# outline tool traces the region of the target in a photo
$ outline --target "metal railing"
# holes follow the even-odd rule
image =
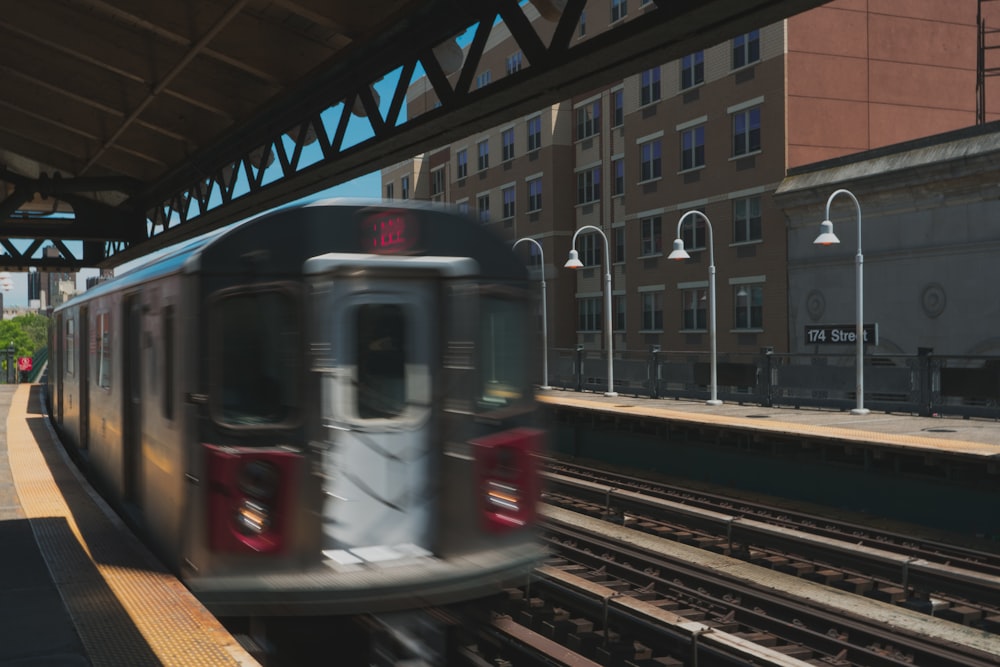
[[[924,351],[916,355],[878,355],[864,358],[865,387],[864,405],[873,410],[923,415],[945,415],[1000,419],[1000,357],[982,357],[937,355]],[[856,404],[856,356],[852,354],[783,354],[764,349],[758,354],[718,354],[718,396],[722,401],[765,406],[816,407],[848,410]],[[710,361],[708,353],[651,350],[646,352],[623,350],[614,353],[614,389],[621,394],[659,398],[709,399]],[[607,387],[607,358],[604,351],[555,349],[549,353],[549,384],[554,387],[579,391],[604,391]]]

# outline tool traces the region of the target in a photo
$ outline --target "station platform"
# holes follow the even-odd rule
[[[136,538],[70,464],[43,414],[40,384],[0,385],[0,620],[0,664],[32,666],[121,665],[205,665],[248,666],[258,664],[226,630]]]
[[[818,439],[869,446],[962,457],[1000,464],[1000,422],[957,418],[942,418],[873,412],[861,416],[843,411],[800,408],[771,408],[733,403],[711,406],[701,401],[641,398],[623,395],[610,397],[600,393],[553,390],[537,392],[536,398],[543,404],[589,410],[612,415],[658,419],[693,425],[720,426],[767,436]]]
[[[859,416],[847,411],[784,407],[772,408],[734,403],[711,406],[696,400],[660,399],[563,390],[538,391],[536,397],[550,423],[550,453],[559,458],[594,462],[664,475],[694,487],[763,495],[777,502],[804,502],[822,511],[843,511],[881,521],[885,519],[1000,545],[1000,421],[931,417],[873,412]]]

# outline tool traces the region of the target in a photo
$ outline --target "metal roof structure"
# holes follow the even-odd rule
[[[540,108],[821,4],[823,0],[650,0],[608,31],[585,40],[573,40],[582,11],[611,10],[583,0],[374,0],[362,3],[333,0],[182,0],[154,3],[141,0],[34,0],[0,14],[0,228],[0,269],[110,267],[248,216],[303,197]],[[524,54],[526,67],[481,89],[471,85],[490,32],[502,21]],[[413,119],[401,113],[408,85],[417,75],[426,75],[442,105]],[[542,41],[527,15],[534,11],[556,25],[552,40]],[[349,125],[363,122],[369,137],[352,145],[345,141]],[[372,84],[395,80],[391,99],[378,101]],[[59,257],[43,256],[45,241],[59,248]],[[462,33],[472,36],[463,52],[453,41]]]

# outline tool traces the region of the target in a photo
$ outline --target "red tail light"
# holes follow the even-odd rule
[[[534,453],[540,451],[543,440],[543,432],[537,429],[517,428],[470,441],[473,446],[479,481],[480,505],[487,529],[494,531],[509,530],[534,523],[539,495],[539,478]]]
[[[209,546],[215,552],[249,552],[272,553],[280,551],[286,546],[290,528],[291,500],[301,457],[296,453],[250,448],[229,448],[205,444],[207,457]]]

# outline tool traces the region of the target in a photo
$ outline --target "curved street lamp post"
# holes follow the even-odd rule
[[[709,296],[710,300],[709,323],[709,328],[711,352],[711,368],[710,399],[706,401],[706,405],[717,406],[723,403],[717,396],[717,358],[716,313],[716,293],[714,253],[714,234],[710,220],[705,214],[697,210],[689,210],[682,215],[677,224],[677,237],[674,242],[672,252],[668,255],[668,259],[675,260],[684,260],[690,257],[684,248],[684,243],[681,237],[681,228],[686,217],[693,215],[700,216],[705,222],[708,228],[709,254]]]
[[[821,225],[820,235],[814,240],[814,244],[827,246],[841,243],[833,231],[833,224],[830,218],[830,210],[833,199],[840,194],[846,194],[853,202],[857,211],[858,249],[855,259],[856,273],[856,391],[857,407],[851,410],[851,414],[862,415],[871,412],[863,406],[864,396],[863,366],[864,346],[863,315],[863,259],[861,243],[861,208],[858,200],[853,193],[846,189],[838,189],[830,195],[826,204],[826,216]]]
[[[539,387],[542,391],[552,389],[549,385],[548,378],[547,345],[548,347],[547,323],[546,286],[544,252],[542,246],[536,239],[528,237],[524,237],[514,242],[512,249],[521,243],[526,241],[534,244],[538,249],[540,257],[541,269],[541,300],[543,316],[542,326],[543,340],[543,384]]]
[[[614,391],[613,368],[613,344],[611,302],[611,260],[609,252],[609,244],[606,234],[599,228],[592,225],[586,225],[576,230],[572,238],[569,258],[563,267],[573,269],[582,268],[583,264],[579,259],[575,245],[577,237],[583,230],[591,230],[600,234],[604,243],[604,259],[606,267],[605,278],[605,330],[606,336],[607,358],[608,390],[604,395],[611,397],[619,395]]]

